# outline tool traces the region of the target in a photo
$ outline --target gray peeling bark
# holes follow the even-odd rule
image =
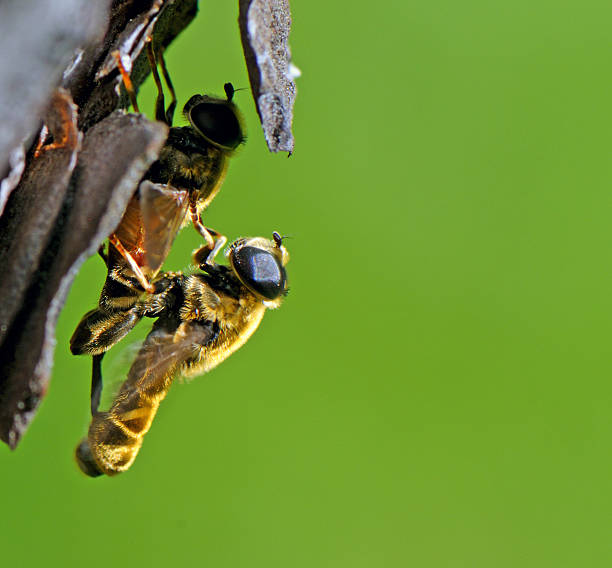
[[[138,183],[163,146],[167,135],[167,127],[160,123],[153,123],[140,116],[116,112],[95,125],[85,134],[76,165],[68,179],[52,167],[58,162],[50,152],[67,153],[64,148],[43,153],[44,164],[35,170],[46,174],[46,178],[58,177],[54,194],[61,205],[45,231],[38,231],[28,242],[38,253],[34,270],[30,267],[31,276],[19,282],[20,303],[10,304],[12,322],[4,332],[0,350],[3,380],[1,395],[0,432],[4,441],[14,448],[31,419],[47,387],[55,344],[54,333],[59,312],[74,277],[83,261],[97,250],[100,244],[114,228]],[[37,190],[41,187],[31,182],[35,175],[26,177],[18,189]],[[36,217],[40,220],[45,212],[39,209]],[[44,248],[35,244],[47,243]]]
[[[0,228],[0,262],[3,267],[0,291],[0,438],[14,448],[26,429],[48,387],[54,349],[56,321],[70,285],[81,264],[114,229],[138,183],[163,146],[168,127],[136,115],[117,114],[112,111],[126,104],[116,89],[120,81],[117,70],[108,62],[111,51],[119,49],[126,63],[134,67],[133,78],[136,87],[145,79],[146,69],[141,52],[146,35],[154,31],[154,42],[165,46],[194,18],[197,8],[196,0],[91,2],[87,0],[59,0],[52,3],[55,13],[47,19],[29,8],[30,2],[7,3],[0,8],[0,35],[13,29],[13,44],[5,46],[3,65],[11,61],[28,71],[13,71],[12,93],[0,88],[0,113],[10,119],[0,135],[0,167],[10,174],[20,167],[25,169],[17,185],[14,176],[2,185]],[[35,158],[32,150],[21,154],[13,149],[23,141],[29,146],[43,118],[54,140]],[[34,37],[36,50],[27,46]],[[32,91],[39,92],[36,100],[29,96]],[[11,150],[18,159],[8,160]]]
[[[157,158],[168,134],[166,125],[116,110],[127,106],[126,94],[119,89],[121,80],[111,53],[118,49],[137,89],[150,71],[143,48],[146,37],[152,35],[154,48],[166,47],[196,15],[198,0],[58,0],[40,4],[10,0],[0,5],[0,77],[0,211],[0,264],[4,269],[0,285],[0,438],[12,448],[18,444],[48,387],[54,350],[56,321],[70,286],[82,262],[95,252],[117,225],[130,198],[150,164]],[[252,88],[270,151],[292,151],[291,121],[295,88],[289,71],[290,57],[287,43],[290,21],[287,0],[240,1],[240,25]],[[43,121],[50,134],[45,148],[35,157],[32,143]]]
[[[251,87],[269,149],[274,152],[293,152],[294,142],[292,131],[293,109],[296,93],[294,68],[291,64],[291,55],[288,43],[291,22],[291,18],[288,0],[239,0],[239,22],[243,47],[249,75]]]

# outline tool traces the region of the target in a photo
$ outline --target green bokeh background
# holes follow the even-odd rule
[[[89,360],[70,356],[67,342],[81,314],[95,305],[105,270],[97,257],[89,260],[77,278],[59,323],[54,373],[47,398],[16,453],[0,446],[0,553],[2,565],[97,566],[324,567],[607,567],[612,565],[612,346],[612,191],[612,65],[609,3],[444,1],[425,3],[322,2],[294,0],[291,42],[295,62],[302,71],[295,113],[296,152],[292,158],[268,154],[249,92],[236,93],[250,134],[207,216],[207,223],[231,237],[289,233],[291,293],[280,310],[268,313],[251,342],[211,374],[172,388],[132,470],[116,478],[92,479],[80,475],[71,454],[88,424]],[[203,1],[198,18],[171,47],[166,55],[182,105],[193,92],[248,84],[237,27],[237,2]],[[199,237],[189,228],[181,233],[166,267],[185,270]],[[131,347],[117,347],[105,365],[106,376],[121,379]],[[149,83],[140,98],[142,108],[153,108],[153,89]]]

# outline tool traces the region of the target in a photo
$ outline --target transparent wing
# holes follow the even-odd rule
[[[172,380],[175,374],[181,371],[184,365],[198,356],[199,352],[210,340],[213,336],[212,325],[206,322],[184,322],[179,325],[173,333],[162,329],[153,330],[147,337],[136,357],[129,371],[126,383],[130,383],[142,390],[151,392],[167,388],[166,383]]]
[[[189,207],[188,191],[180,190],[164,184],[155,184],[145,179],[139,186],[140,198],[140,207],[143,221],[145,261],[147,267],[153,274],[160,269],[185,218]]]

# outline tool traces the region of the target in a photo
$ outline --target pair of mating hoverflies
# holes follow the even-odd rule
[[[87,435],[76,448],[76,460],[82,471],[90,476],[113,475],[127,470],[134,461],[160,404],[176,376],[195,376],[213,368],[244,344],[257,328],[266,309],[278,307],[287,291],[286,266],[289,256],[277,232],[271,238],[242,238],[232,243],[227,253],[229,266],[219,264],[214,260],[227,241],[221,234],[204,226],[201,215],[216,195],[224,179],[229,159],[244,139],[241,114],[232,101],[234,90],[231,84],[225,84],[226,98],[194,94],[183,107],[189,126],[172,128],[176,97],[161,51],[157,57],[148,41],[147,52],[157,90],[156,117],[170,126],[168,139],[159,156],[141,181],[109,243],[107,252],[99,250],[107,268],[107,275],[97,308],[84,315],[71,338],[70,347],[73,354],[92,355],[91,422]],[[145,339],[108,411],[99,411],[102,382],[101,363],[105,353],[128,333],[144,317],[157,318],[151,331]],[[191,274],[159,272],[177,232],[190,221],[206,243],[193,253],[192,261],[199,271]],[[114,54],[133,107],[138,112],[136,97],[129,77],[118,54]],[[166,109],[158,65],[173,100]]]

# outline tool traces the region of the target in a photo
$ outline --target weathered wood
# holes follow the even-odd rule
[[[28,146],[39,127],[52,93],[61,80],[63,72],[77,48],[84,48],[101,40],[107,25],[110,0],[55,0],[51,2],[34,2],[15,0],[0,2],[0,74],[2,86],[0,90],[0,114],[2,125],[0,129],[0,180],[9,173],[9,154],[23,144]]]
[[[239,22],[243,47],[252,90],[269,149],[274,152],[286,151],[292,153],[294,148],[294,140],[292,132],[293,108],[296,95],[296,87],[293,80],[297,71],[292,65],[288,40],[291,24],[289,0],[239,0]]]
[[[42,4],[9,0],[0,3],[0,77],[0,124],[0,263],[3,271],[0,288],[0,438],[14,448],[28,426],[48,386],[54,350],[56,322],[68,290],[80,265],[118,225],[127,203],[150,164],[156,159],[167,137],[167,126],[137,116],[113,112],[129,105],[112,53],[118,50],[137,90],[150,71],[144,48],[146,38],[152,35],[154,48],[166,47],[195,16],[198,0],[56,0]],[[287,41],[290,24],[288,0],[240,0],[240,27],[252,88],[270,151],[293,151],[291,127],[295,90]],[[30,146],[43,121],[50,132],[46,145],[36,156]]]
[[[95,253],[101,241],[111,233],[121,216],[139,181],[158,154],[167,137],[167,128],[163,123],[151,122],[138,115],[127,115],[118,111],[91,128],[86,134],[77,164],[67,186],[58,183],[58,188],[65,193],[56,216],[50,224],[53,228],[40,255],[33,278],[28,279],[27,289],[20,291],[23,297],[11,322],[4,331],[4,340],[0,345],[0,360],[2,364],[0,387],[0,438],[14,448],[25,430],[47,388],[55,343],[54,335],[56,322],[72,280],[85,259]],[[43,155],[40,160],[45,160],[41,168],[47,168],[49,163],[57,164]],[[52,169],[50,173],[53,177],[57,173]]]
[[[154,45],[167,45],[193,18],[197,10],[197,0],[114,0],[110,10],[95,18],[75,0],[46,3],[57,7],[61,15],[65,6],[72,7],[80,18],[64,20],[55,14],[45,23],[39,9],[35,17],[25,8],[26,18],[16,6],[10,3],[0,9],[0,31],[12,21],[24,38],[36,37],[36,50],[26,50],[26,56],[16,58],[13,65],[25,65],[28,74],[39,66],[45,68],[46,83],[39,99],[22,98],[32,119],[23,129],[15,129],[1,140],[0,167],[6,163],[14,144],[25,138],[32,139],[34,130],[38,129],[54,89],[61,79],[65,90],[57,92],[44,121],[52,135],[46,142],[54,142],[35,156],[32,150],[26,154],[24,175],[18,185],[19,160],[14,160],[12,179],[2,180],[3,213],[0,218],[0,258],[3,268],[0,293],[0,438],[14,448],[31,420],[48,384],[52,364],[56,320],[78,267],[116,227],[130,198],[148,167],[157,157],[167,135],[167,126],[146,120],[143,116],[110,114],[119,107],[126,106],[127,100],[119,94],[120,77],[110,54],[115,50],[122,52],[124,64],[133,69],[132,77],[136,86],[140,85],[150,70],[142,59],[145,38],[152,33]],[[10,117],[17,105],[0,86],[0,117]],[[15,77],[17,93],[31,91],[30,77],[8,68],[9,77]],[[68,33],[64,51],[57,51],[55,42],[64,32]],[[105,6],[104,2],[81,1],[84,6]],[[78,129],[72,100],[79,106]],[[2,58],[1,66],[10,67],[10,58]],[[85,132],[82,147],[80,131]]]

